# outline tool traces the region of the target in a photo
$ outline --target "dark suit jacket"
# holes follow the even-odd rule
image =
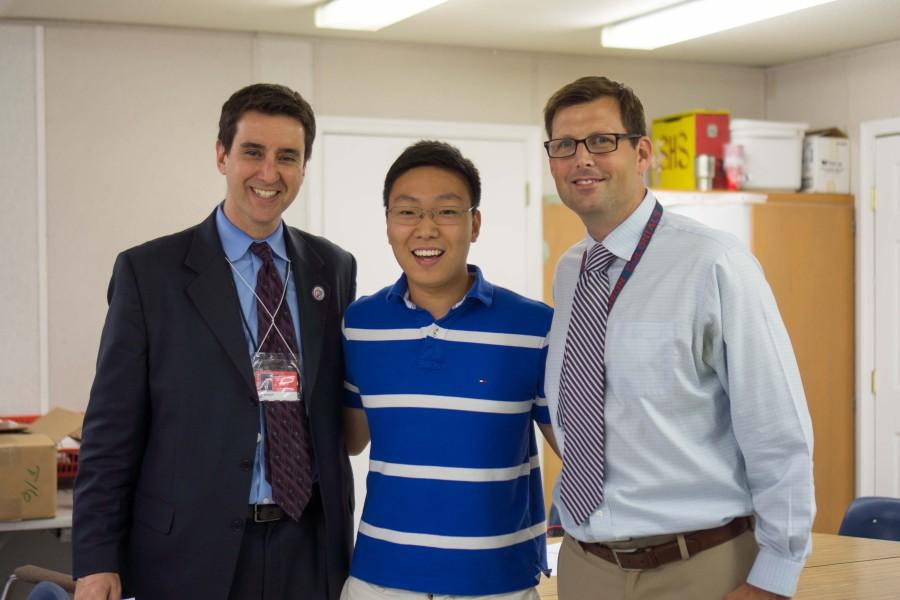
[[[148,599],[226,599],[238,557],[247,509],[259,422],[255,391],[236,289],[216,228],[214,211],[203,223],[179,233],[154,240],[118,255],[108,293],[109,308],[100,344],[96,373],[84,424],[73,521],[73,570],[76,577],[98,572],[119,572],[126,594]],[[304,392],[324,512],[326,541],[318,557],[326,563],[329,597],[336,600],[347,574],[352,543],[353,487],[349,461],[345,450],[341,422],[343,367],[340,332],[343,311],[354,297],[356,263],[351,255],[326,240],[287,226],[285,238],[297,287],[304,372]],[[310,291],[317,285],[325,289],[325,297],[317,302]]]

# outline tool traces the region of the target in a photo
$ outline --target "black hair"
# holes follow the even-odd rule
[[[480,202],[481,188],[480,176],[478,170],[470,159],[465,158],[457,148],[444,142],[431,140],[421,140],[406,148],[394,162],[386,174],[383,191],[383,206],[387,207],[391,189],[398,178],[405,173],[413,169],[423,167],[433,167],[445,170],[460,176],[467,186],[473,208],[477,208]]]

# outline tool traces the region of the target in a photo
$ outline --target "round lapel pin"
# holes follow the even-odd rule
[[[312,297],[317,301],[322,301],[325,296],[325,291],[323,287],[316,285],[312,290]]]

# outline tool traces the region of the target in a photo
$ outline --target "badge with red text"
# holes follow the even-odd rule
[[[283,401],[298,401],[302,390],[300,373],[290,355],[269,353],[259,353],[254,357],[253,366],[256,389],[260,402]]]

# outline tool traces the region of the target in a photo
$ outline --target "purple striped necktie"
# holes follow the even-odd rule
[[[265,444],[265,457],[267,478],[273,490],[273,500],[295,521],[299,519],[310,498],[312,489],[311,457],[308,421],[301,387],[298,401],[267,401],[263,403],[266,429]],[[271,247],[266,243],[253,243],[249,249],[264,262],[257,275],[256,294],[265,307],[257,305],[257,335],[261,342],[259,352],[290,354],[298,357],[298,345],[287,299],[282,300],[284,289],[281,278],[274,262]]]
[[[561,475],[561,501],[577,525],[582,524],[598,509],[603,500],[605,424],[604,415],[605,372],[604,353],[610,286],[607,270],[616,257],[598,242],[588,250],[576,287],[565,345],[560,381],[558,416],[564,432],[563,465]]]

